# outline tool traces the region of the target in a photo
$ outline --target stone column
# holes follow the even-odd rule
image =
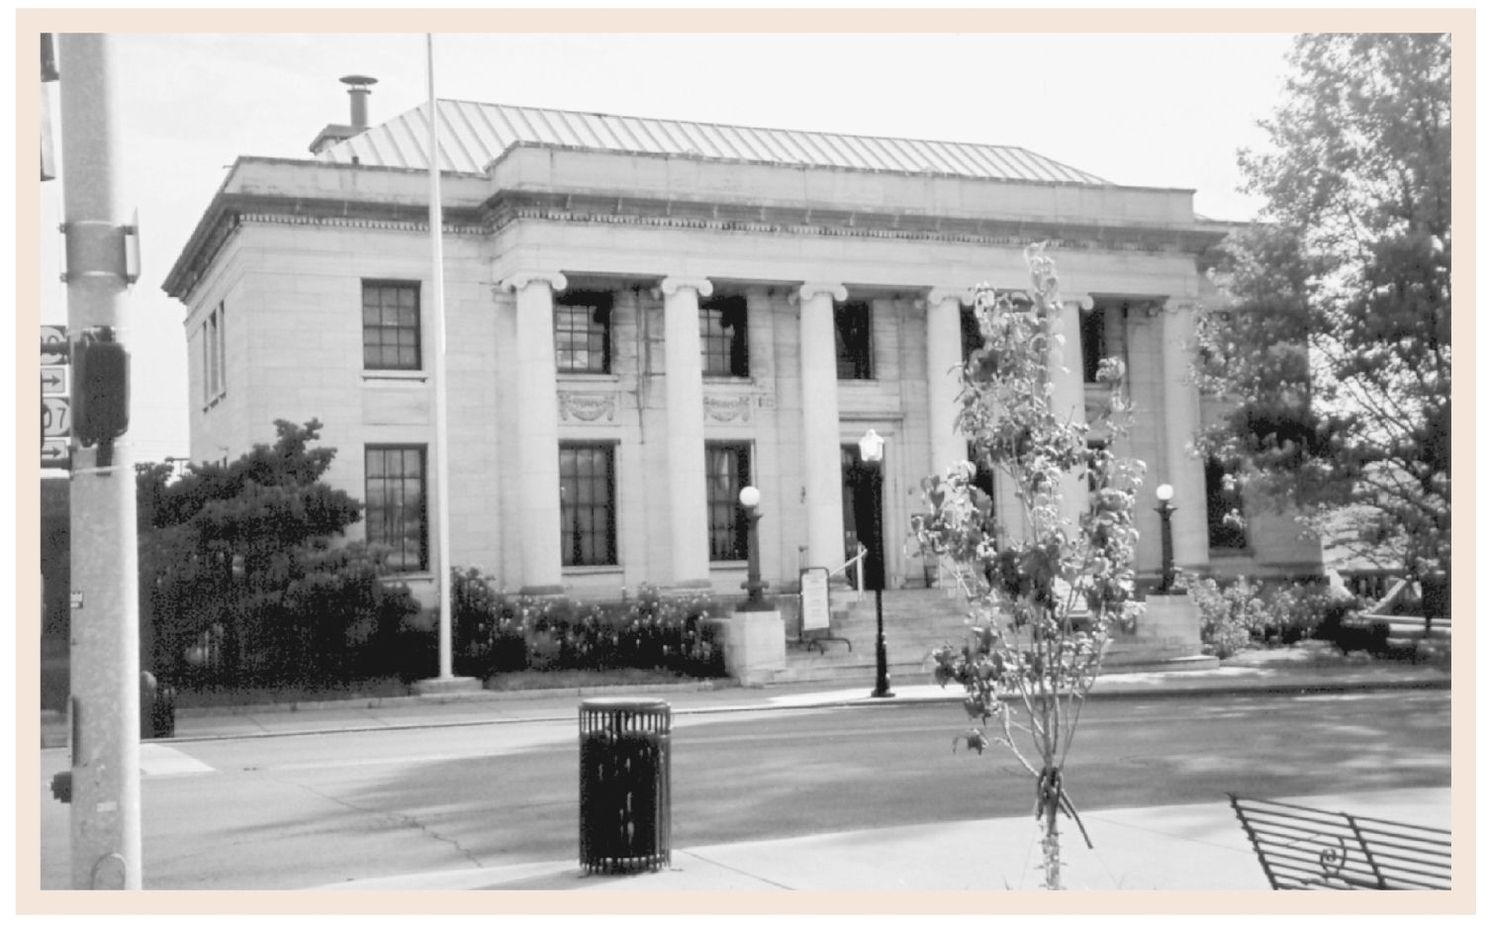
[[[1147,464],[1144,481],[1136,501],[1135,524],[1141,538],[1136,551],[1136,568],[1146,578],[1157,575],[1161,565],[1161,529],[1156,510],[1155,488],[1166,479],[1166,446],[1169,435],[1164,432],[1163,417],[1167,393],[1163,386],[1165,376],[1160,310],[1140,303],[1131,307],[1127,322],[1128,390],[1137,417],[1128,439],[1127,453]]]
[[[1200,396],[1190,374],[1191,352],[1195,334],[1195,303],[1173,300],[1162,311],[1162,393],[1164,397],[1162,428],[1166,436],[1166,479],[1174,489],[1172,529],[1176,566],[1183,568],[1206,565],[1208,561],[1208,539],[1206,527],[1205,466],[1189,449],[1200,426]]]
[[[1060,316],[1063,340],[1060,353],[1054,344],[1050,360],[1053,387],[1052,408],[1060,422],[1086,423],[1086,405],[1083,375],[1080,312],[1092,310],[1092,300],[1090,296],[1074,294],[1061,294],[1062,311]],[[1062,515],[1075,525],[1079,516],[1089,508],[1089,498],[1086,478],[1080,477],[1064,479]]]
[[[965,293],[964,289],[935,288],[927,295],[927,323],[926,342],[931,476],[943,476],[951,464],[965,458],[966,438],[956,432],[955,422],[959,408],[960,374],[958,367],[962,359],[961,308]]]
[[[524,594],[554,594],[563,591],[562,569],[557,390],[553,316],[553,294],[566,288],[566,278],[560,273],[518,273],[502,283],[516,294],[517,305],[517,338],[518,472],[521,563],[520,591]]]
[[[839,410],[835,351],[834,303],[848,298],[844,285],[823,283],[805,283],[799,288],[802,413],[801,447],[804,459],[807,550],[803,565],[836,568],[845,561],[840,451]]]
[[[705,461],[702,364],[699,318],[699,299],[711,295],[713,288],[709,280],[668,277],[660,283],[665,300],[664,313],[669,524],[673,585],[691,587],[709,587],[709,553]]]

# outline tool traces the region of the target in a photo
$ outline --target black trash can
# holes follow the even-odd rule
[[[580,861],[586,873],[617,873],[658,869],[670,864],[670,706],[660,699],[599,698],[586,700],[580,704]]]

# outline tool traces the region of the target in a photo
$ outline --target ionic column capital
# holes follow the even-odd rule
[[[836,302],[844,302],[848,297],[848,290],[843,284],[819,282],[806,282],[801,284],[791,296],[791,300],[797,299],[800,303],[807,302],[820,295],[824,294],[828,295]]]
[[[970,291],[968,287],[934,287],[928,291],[925,298],[928,306],[936,306],[944,302],[953,301],[962,306],[970,301]]]
[[[675,296],[681,288],[690,288],[696,291],[699,298],[709,298],[713,292],[713,285],[709,279],[701,277],[668,276],[661,281],[660,289],[664,296],[668,298]]]
[[[1058,295],[1064,307],[1075,309],[1081,312],[1089,312],[1093,309],[1094,301],[1091,295],[1080,293],[1064,293]]]
[[[548,284],[553,292],[560,292],[566,289],[567,279],[563,273],[552,271],[531,271],[516,273],[502,280],[497,284],[501,289],[518,293],[532,283],[543,282]]]

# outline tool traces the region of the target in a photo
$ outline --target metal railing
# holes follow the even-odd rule
[[[863,544],[857,543],[857,555],[849,559],[829,573],[830,578],[841,575],[854,566],[855,574],[855,587],[856,599],[859,603],[862,599],[862,592],[864,585],[864,561],[868,553],[868,548]]]

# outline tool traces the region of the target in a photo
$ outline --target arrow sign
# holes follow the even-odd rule
[[[42,467],[53,467],[64,468],[70,465],[70,449],[67,441],[62,439],[49,439],[43,442],[40,453],[40,460]]]
[[[41,370],[41,394],[46,395],[58,395],[67,393],[66,367],[61,365],[42,365]]]

